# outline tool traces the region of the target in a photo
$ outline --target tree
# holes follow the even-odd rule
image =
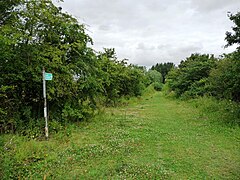
[[[216,67],[217,68],[212,69],[208,80],[208,85],[207,85],[209,93],[214,96],[218,98],[223,98],[235,101],[240,101],[240,62],[239,64],[240,53],[238,52],[234,52],[232,53],[224,56],[218,63]]]
[[[147,81],[147,86],[151,84],[153,85],[154,89],[159,91],[162,90],[163,85],[162,82],[163,81],[162,74],[159,72],[155,70],[151,70],[151,69],[146,73]]]
[[[12,12],[16,11],[13,9],[21,5],[24,2],[21,0],[10,0],[6,1],[4,0],[0,0],[0,26],[1,26],[17,18],[16,14],[12,13]]]
[[[98,73],[101,73],[102,78],[100,79],[105,97],[106,97],[106,103],[108,104],[115,103],[120,97],[127,96],[140,96],[144,87],[143,83],[144,79],[144,70],[136,66],[130,65],[127,64],[126,60],[118,60],[114,49],[104,49],[104,52],[100,53],[98,57],[101,71]]]
[[[173,68],[174,68],[174,64],[170,62],[166,62],[168,63],[162,63],[158,64],[158,63],[154,66],[151,67],[151,70],[155,70],[161,73],[162,75],[162,83],[165,83],[166,77],[169,71]]]
[[[149,70],[146,75],[147,75],[148,79],[149,79],[149,83],[148,84],[154,83],[155,82],[162,83],[162,77],[161,73],[157,72],[159,71],[153,70]]]
[[[60,9],[53,5],[52,1],[48,0],[23,0],[21,1],[10,1],[10,4],[4,4],[2,14],[3,20],[0,26],[0,46],[1,50],[0,63],[0,68],[1,72],[0,79],[0,99],[0,112],[1,120],[3,124],[11,123],[18,127],[22,125],[28,125],[30,121],[40,118],[42,115],[42,80],[41,71],[44,66],[48,72],[52,72],[54,76],[54,81],[48,82],[47,87],[48,89],[47,94],[50,106],[50,116],[60,121],[64,120],[80,120],[86,117],[90,113],[94,107],[94,96],[97,96],[99,86],[97,80],[97,59],[93,50],[86,45],[92,42],[91,38],[85,33],[85,27],[78,23],[76,19],[67,14],[62,13]]]
[[[227,43],[226,47],[230,46],[234,44],[240,45],[240,12],[239,12],[234,15],[233,14],[229,14],[229,18],[232,22],[233,20],[234,26],[232,28],[233,32],[231,32],[227,31],[226,34],[225,41],[226,39]],[[240,47],[238,47],[238,50],[240,50]]]
[[[215,96],[219,98],[223,98],[232,100],[236,101],[240,101],[240,60],[239,62],[240,56],[240,46],[238,46],[237,51],[234,52],[227,55],[224,55],[222,59],[218,62],[217,67],[212,70],[210,74],[208,86],[209,90],[210,93]],[[240,45],[240,12],[239,12],[234,15],[233,14],[229,14],[229,18],[232,22],[233,20],[234,25],[232,28],[233,32],[226,32],[226,36],[225,39],[227,43],[226,47],[230,46],[234,44]]]
[[[170,86],[171,90],[175,91],[178,97],[187,92],[190,96],[203,95],[205,91],[204,88],[206,81],[206,79],[209,75],[211,69],[216,66],[216,60],[213,55],[211,56],[207,54],[199,55],[201,54],[193,54],[189,57],[185,59],[187,60],[181,62],[179,66],[171,71],[170,72],[167,78],[168,85]]]

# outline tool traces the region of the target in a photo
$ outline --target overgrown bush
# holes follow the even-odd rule
[[[205,92],[204,88],[206,80],[205,80],[209,75],[210,72],[212,68],[216,66],[216,64],[217,60],[212,56],[208,55],[192,54],[192,55],[185,60],[186,61],[181,61],[180,66],[179,64],[178,68],[172,69],[168,75],[167,83],[171,90],[175,91],[178,97],[184,94],[184,93],[188,94],[188,96],[194,97],[197,95],[203,95]]]

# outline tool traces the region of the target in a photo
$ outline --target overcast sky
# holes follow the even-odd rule
[[[103,48],[115,48],[119,59],[128,58],[130,63],[147,66],[148,67],[157,63],[166,62],[173,62],[177,64],[182,60],[194,53],[208,53],[218,55],[231,52],[236,49],[234,46],[226,49],[222,48],[226,43],[224,40],[226,31],[230,31],[233,25],[227,16],[228,11],[235,13],[240,10],[240,0],[90,0],[65,0],[65,2],[60,4],[64,12],[67,12],[77,18],[79,22],[87,25],[87,33],[93,38],[94,44],[93,48],[98,51],[102,51]]]

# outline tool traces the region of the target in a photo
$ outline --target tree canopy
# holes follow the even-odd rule
[[[170,87],[170,88],[176,92],[177,96],[179,96],[185,93],[192,93],[196,95],[199,95],[204,93],[202,88],[204,88],[206,78],[208,77],[211,70],[215,65],[216,67],[216,60],[213,55],[203,54],[204,55],[198,54],[193,54],[189,57],[185,59],[187,60],[181,62],[178,67],[174,69],[170,72],[168,76],[168,80],[167,80]]]
[[[166,62],[168,63],[158,63],[150,68],[152,69],[150,70],[155,70],[161,73],[162,77],[162,83],[165,83],[166,77],[169,71],[173,68],[174,68],[174,64],[170,62]]]
[[[227,31],[226,34],[225,41],[226,39],[227,43],[226,47],[230,46],[234,44],[237,44],[238,46],[238,50],[240,50],[239,48],[240,42],[240,12],[239,12],[235,14],[229,14],[229,18],[234,24],[234,26],[232,28],[232,32]]]

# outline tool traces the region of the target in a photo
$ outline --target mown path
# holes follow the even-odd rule
[[[71,131],[72,135],[68,137],[64,134],[57,134],[48,142],[42,142],[30,141],[17,145],[14,156],[18,161],[18,168],[13,169],[18,176],[27,177],[35,179],[44,177],[48,179],[240,179],[240,132],[239,128],[235,129],[210,123],[208,117],[189,104],[167,99],[158,92],[152,96],[146,97],[119,108],[108,108],[105,113],[97,116],[93,121],[82,123],[77,127],[67,129],[66,131]],[[33,154],[39,158],[34,161],[30,159]],[[22,149],[26,150],[24,154],[20,153]]]

